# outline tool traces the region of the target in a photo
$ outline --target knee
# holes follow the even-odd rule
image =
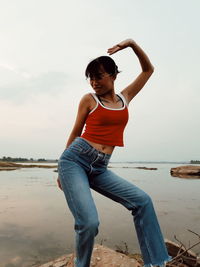
[[[87,232],[91,234],[89,235],[94,235],[95,237],[98,233],[99,221],[97,220],[87,220],[84,224],[80,225],[75,225],[75,230],[79,232],[79,234]]]
[[[134,204],[135,209],[137,210],[147,206],[152,205],[152,201],[150,196],[148,194],[141,190],[138,194],[137,197],[137,198]]]
[[[133,216],[137,215],[140,210],[140,213],[143,209],[147,209],[153,206],[153,204],[150,196],[146,193],[142,191],[142,192],[138,198],[132,209],[132,214]]]
[[[145,206],[151,204],[152,202],[151,198],[147,193],[143,192],[143,194],[141,196],[140,202],[142,206]]]
[[[96,236],[98,233],[99,221],[97,220],[93,220],[95,221],[88,221],[85,226],[86,230],[90,232],[91,233],[92,233]]]

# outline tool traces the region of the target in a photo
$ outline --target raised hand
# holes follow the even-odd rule
[[[133,43],[135,42],[131,39],[127,39],[119,43],[111,48],[108,49],[107,52],[110,56],[111,55],[119,51],[128,47]]]

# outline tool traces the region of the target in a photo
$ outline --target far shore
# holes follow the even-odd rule
[[[38,164],[38,160],[37,162],[30,162],[33,163],[35,164],[28,164],[29,162],[22,162],[18,163],[5,161],[0,161],[0,171],[3,171],[8,170],[6,171],[12,170],[16,170],[22,168],[56,168],[58,167],[56,163],[56,165],[49,165],[50,163],[54,163],[52,162],[45,162],[45,165],[44,162]],[[128,167],[122,167],[125,168],[134,168],[146,170],[157,170],[157,168],[140,167],[130,167],[126,166]],[[114,168],[114,165],[113,167],[112,164],[107,167],[111,168]],[[23,164],[24,163],[25,163],[27,164]]]
[[[6,171],[12,170],[16,170],[22,168],[57,168],[57,165],[37,164],[23,164],[19,163],[9,162],[0,161],[0,171],[3,171],[8,170]]]
[[[58,166],[58,165],[57,161],[35,161],[37,162],[31,161],[33,162],[27,161],[23,162],[19,161],[15,162],[9,161],[0,161],[0,171],[7,171],[18,170],[22,168],[44,168],[49,169],[47,168],[56,169],[53,171],[57,172]],[[193,165],[189,164],[191,165],[185,165],[179,166],[175,168],[171,168],[170,171],[171,176],[182,178],[200,179],[200,166],[196,165],[197,164]],[[155,171],[159,169],[157,167],[147,166],[149,167],[143,166],[121,166],[121,168],[141,169],[142,170]],[[111,164],[115,162],[111,162],[108,166],[108,168],[119,168],[116,166]]]

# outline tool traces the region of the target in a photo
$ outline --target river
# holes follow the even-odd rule
[[[56,183],[57,173],[51,169],[29,168],[12,171],[0,171],[0,206],[0,267],[24,267],[37,266],[42,263],[49,261],[64,254],[73,252],[74,242],[73,219],[67,207],[63,193],[57,188]],[[164,236],[169,239],[174,240],[174,235],[186,245],[192,244],[198,240],[196,236],[188,231],[188,229],[200,234],[200,179],[183,179],[170,176],[170,168],[178,166],[178,164],[138,163],[109,163],[113,171],[125,178],[144,190],[152,197]],[[99,213],[100,223],[99,233],[96,239],[97,244],[98,242],[115,249],[119,247],[123,249],[127,245],[130,252],[139,252],[138,244],[130,212],[120,205],[106,198],[95,192],[93,192],[94,199]],[[133,168],[137,166],[142,166],[159,168],[156,170],[145,170]],[[200,253],[200,247],[195,247],[195,252]]]

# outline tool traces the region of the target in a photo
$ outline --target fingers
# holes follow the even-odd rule
[[[116,51],[110,49],[110,50],[107,51],[108,54],[111,55],[115,53]]]
[[[59,178],[57,178],[57,182],[58,186],[61,190],[63,190],[60,182]]]
[[[130,46],[130,44],[134,41],[131,39],[127,39],[119,43],[111,48],[109,48],[107,52],[108,52],[109,55],[111,55],[119,51],[120,50],[124,49]]]
[[[108,49],[107,52],[110,56],[111,55],[115,53],[121,49],[119,45],[117,45],[113,46],[113,47]]]

